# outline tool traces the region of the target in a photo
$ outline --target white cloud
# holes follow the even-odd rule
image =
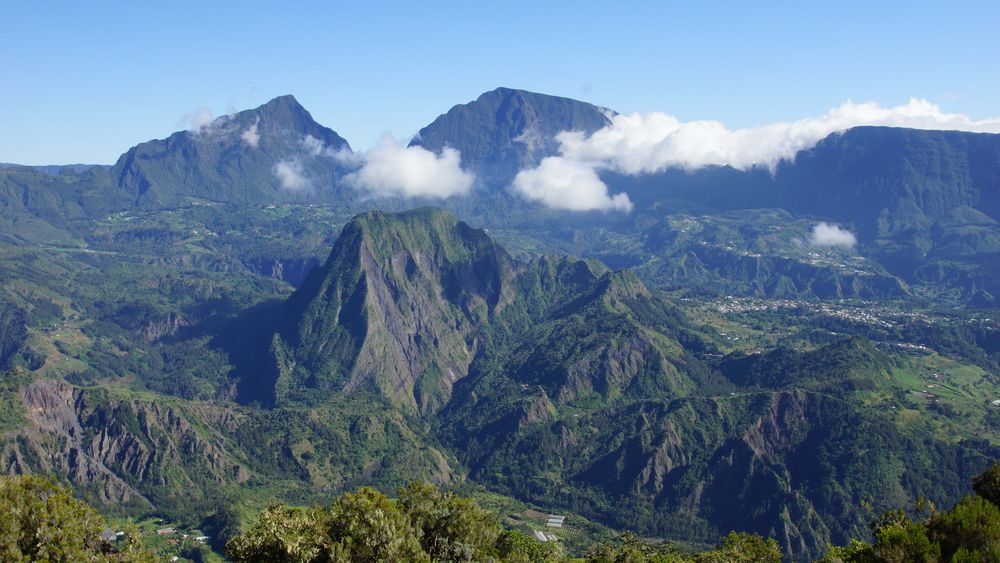
[[[417,146],[409,147],[386,135],[375,147],[364,153],[337,152],[333,156],[342,162],[360,167],[345,177],[348,182],[358,188],[366,190],[378,196],[433,197],[443,198],[466,193],[471,189],[474,179],[473,175],[463,170],[460,165],[460,154],[457,150],[445,147],[439,155]]]
[[[607,187],[599,178],[594,168],[586,164],[566,158],[549,157],[542,160],[537,168],[522,171],[517,174],[512,185],[513,189],[528,199],[539,202],[549,207],[576,211],[597,210],[609,211],[614,210],[629,212],[634,207],[627,194],[620,193],[610,197]]]
[[[182,115],[178,120],[179,125],[185,127],[190,134],[197,140],[202,140],[219,135],[229,135],[240,132],[238,125],[232,122],[233,115],[224,115],[214,118],[211,110],[205,107],[199,107],[192,112]]]
[[[279,180],[280,186],[284,189],[292,191],[308,191],[312,189],[312,184],[305,175],[301,162],[297,160],[292,159],[280,161],[274,165],[273,172]]]
[[[711,165],[726,165],[742,170],[763,166],[773,171],[781,160],[792,160],[798,152],[810,148],[830,134],[865,125],[903,127],[921,129],[1000,133],[1000,117],[975,121],[963,115],[945,113],[927,100],[911,99],[907,104],[891,108],[883,108],[876,104],[847,102],[822,116],[743,129],[730,129],[718,121],[683,121],[663,113],[610,115],[611,124],[589,136],[582,132],[562,132],[556,136],[561,154],[556,158],[574,163],[564,167],[578,171],[585,166],[593,171],[611,170],[631,175],[656,172],[674,167],[692,170]],[[553,177],[549,189],[565,192],[565,182]],[[552,198],[555,207],[564,207],[567,198]],[[546,184],[533,185],[533,192],[545,191]],[[524,192],[516,180],[514,188]],[[587,186],[587,191],[594,192],[594,186]],[[547,175],[535,174],[536,179]]]
[[[181,122],[187,125],[188,131],[194,134],[201,134],[211,127],[214,118],[211,110],[205,107],[196,108],[192,113],[184,114],[181,118]]]
[[[522,143],[526,145],[529,151],[532,152],[544,146],[544,139],[537,127],[526,127],[520,135],[513,139],[514,142]]]
[[[743,170],[758,166],[773,168],[782,160],[791,160],[800,151],[810,148],[830,134],[865,125],[901,127],[936,130],[955,130],[1000,133],[1000,118],[974,121],[963,115],[943,113],[937,106],[925,100],[911,99],[907,104],[891,108],[883,108],[873,103],[846,103],[817,118],[807,118],[791,122],[776,123],[754,128],[729,129],[719,121],[699,121],[683,122],[672,116],[661,113],[618,115],[611,117],[612,124],[587,137],[582,132],[563,132],[557,136],[563,157],[596,164],[600,167],[631,174],[656,172],[672,167],[694,169],[711,165],[727,165]]]
[[[250,146],[255,148],[259,147],[260,135],[258,132],[258,127],[259,119],[252,123],[254,124],[241,134],[241,139]]]
[[[842,228],[837,225],[821,222],[813,227],[809,240],[809,244],[823,247],[836,246],[848,248],[852,248],[857,245],[857,240],[854,234],[850,231]]]
[[[308,153],[312,156],[319,156],[330,151],[321,140],[310,135],[306,135],[302,142],[302,144]]]

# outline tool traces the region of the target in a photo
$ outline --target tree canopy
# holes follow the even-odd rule
[[[127,541],[124,549],[118,550],[101,539],[100,535],[105,526],[103,517],[85,503],[74,498],[69,490],[39,476],[22,475],[0,478],[0,558],[4,561],[37,561],[70,562],[92,561],[105,562],[128,562],[151,561],[152,557],[136,542]]]
[[[853,540],[848,546],[833,547],[824,559],[824,563],[898,563],[989,562],[1000,561],[1000,472],[1000,464],[996,464],[973,480],[974,495],[966,496],[949,510],[938,512],[926,501],[918,501],[914,512],[923,518],[915,519],[902,510],[892,511],[872,522],[873,543]]]

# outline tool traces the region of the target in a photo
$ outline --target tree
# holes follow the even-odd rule
[[[70,491],[42,477],[22,475],[9,477],[0,477],[0,561],[64,561],[68,562],[87,561],[151,561],[151,555],[142,548],[131,549],[119,554],[99,537],[105,522],[96,511],[85,503],[73,498]]]
[[[226,543],[240,532],[240,514],[238,508],[230,502],[227,502],[213,514],[205,519],[202,524],[203,529],[207,531],[211,536],[211,545],[217,549],[221,550],[225,548]]]
[[[716,550],[697,555],[693,560],[697,563],[780,563],[782,558],[781,551],[777,541],[772,538],[764,538],[755,534],[732,532],[723,538]]]
[[[1000,561],[1000,508],[993,499],[1000,499],[1000,463],[976,477],[972,486],[977,495],[966,496],[948,511],[935,512],[933,506],[921,499],[916,504],[916,513],[926,515],[922,520],[913,520],[902,510],[890,511],[874,522],[871,526],[875,540],[871,545],[855,539],[847,546],[832,548],[823,561],[827,563],[845,563],[974,562]]]
[[[926,524],[930,538],[940,546],[940,551],[946,561],[952,558],[960,551],[964,551],[963,557],[970,557],[974,554],[997,553],[1000,549],[1000,509],[996,505],[980,496],[966,496],[949,511],[934,515]]]
[[[996,463],[990,468],[978,476],[973,481],[973,491],[978,495],[996,506],[1000,506],[1000,463]]]
[[[496,555],[502,561],[509,563],[554,563],[561,560],[559,549],[553,542],[541,542],[516,530],[505,530],[499,536],[496,543]]]
[[[334,560],[358,562],[407,561],[429,561],[427,554],[422,550],[406,516],[391,500],[375,489],[364,487],[355,492],[343,494],[334,501],[329,522],[329,533],[333,542],[332,555]]]
[[[413,530],[417,534],[423,550],[435,561],[465,562],[480,561],[492,555],[501,532],[501,528],[494,515],[480,508],[474,500],[461,498],[450,492],[443,492],[429,484],[414,482],[399,490],[399,506],[408,517]]]
[[[57,486],[45,479],[33,476],[18,476],[0,480],[0,554],[4,560],[45,560],[66,561],[81,560],[101,551],[100,533],[103,528],[103,519],[84,503],[73,498],[69,491]]]
[[[606,543],[592,549],[588,555],[588,562],[593,563],[676,563],[690,561],[690,558],[680,553],[673,544],[657,543],[643,540],[631,532],[626,532],[617,538],[616,543]]]
[[[233,537],[226,545],[226,551],[235,562],[303,563],[317,561],[328,561],[331,548],[331,543],[328,531],[328,515],[318,508],[292,508],[280,505],[275,505],[268,508],[261,513],[256,524],[246,532]]]

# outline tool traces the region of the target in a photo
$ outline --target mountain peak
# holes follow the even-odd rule
[[[234,203],[262,203],[300,198],[311,195],[321,187],[329,189],[335,184],[334,169],[329,160],[320,156],[331,151],[350,151],[349,144],[334,131],[316,122],[305,108],[290,94],[275,98],[256,108],[220,117],[199,128],[175,133],[168,138],[141,143],[123,154],[112,170],[118,188],[133,199],[134,204],[143,207],[173,206],[187,197]],[[283,162],[295,162],[297,181],[292,185],[275,173],[275,165]]]
[[[254,109],[241,112],[236,115],[247,114],[253,114],[259,116],[270,116],[279,119],[296,119],[296,118],[313,121],[311,116],[304,106],[291,94],[286,94],[272,99]]]
[[[290,105],[295,106],[302,107],[293,94],[284,94],[273,98],[259,107],[264,108],[270,106]]]
[[[544,157],[557,154],[559,147],[554,136],[563,131],[581,131],[591,133],[608,125],[610,121],[604,108],[576,100],[504,87],[484,93],[472,102],[455,106],[419,132],[412,143],[438,153],[447,146],[460,150],[463,167],[474,172],[487,185],[495,187],[507,185],[522,168],[537,165]]]
[[[406,409],[433,412],[445,403],[455,382],[466,376],[477,347],[474,335],[505,302],[513,271],[512,259],[484,231],[472,228],[449,213],[437,209],[424,208],[398,213],[371,211],[355,216],[344,228],[325,264],[316,270],[287,303],[281,329],[275,339],[273,354],[277,370],[274,391],[275,400],[321,400],[336,393],[375,393]]]
[[[488,103],[494,98],[505,100],[516,98],[528,103],[539,104],[543,104],[555,102],[563,102],[572,105],[580,105],[593,107],[605,112],[610,110],[571,98],[535,92],[527,90],[501,86],[483,93],[477,98],[476,102],[484,102]]]

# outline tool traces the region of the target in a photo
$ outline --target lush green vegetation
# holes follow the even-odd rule
[[[377,491],[367,488],[338,496],[329,508],[302,508],[274,505],[258,515],[256,524],[227,542],[226,551],[236,562],[407,561],[471,562],[482,561],[541,563],[571,560],[554,541],[542,542],[526,534],[501,527],[496,516],[480,508],[475,502],[421,483],[412,483],[398,490],[398,497],[393,501]],[[777,542],[746,534],[730,533],[715,550],[696,554],[686,553],[675,545],[644,541],[631,534],[623,534],[619,539],[593,547],[584,559],[589,563],[634,562],[695,563],[780,562],[781,554]]]
[[[993,321],[929,312],[891,329],[796,302],[784,310],[715,311],[711,301],[650,291],[635,274],[610,271],[599,262],[547,257],[520,264],[487,237],[439,211],[365,215],[348,228],[326,264],[286,302],[291,286],[237,257],[253,251],[255,256],[291,253],[288,237],[262,238],[268,225],[308,241],[297,256],[330,242],[316,224],[340,220],[320,206],[264,206],[241,218],[236,209],[192,204],[169,213],[147,212],[101,220],[102,240],[114,241],[115,254],[8,249],[3,290],[10,304],[2,325],[9,361],[2,398],[6,462],[18,470],[94,476],[75,467],[107,468],[114,476],[74,482],[86,499],[135,516],[158,515],[190,525],[223,528],[277,499],[305,505],[366,484],[389,492],[415,477],[442,482],[472,481],[520,501],[583,516],[612,527],[708,546],[729,529],[775,536],[787,552],[817,556],[828,544],[866,535],[866,521],[853,508],[867,498],[879,509],[898,508],[920,494],[944,505],[960,498],[964,482],[994,458],[1000,412],[988,402],[999,390],[991,375]],[[217,236],[190,236],[202,223],[231,224]],[[947,334],[941,352],[908,348]],[[24,409],[27,388],[33,405],[73,405],[67,409]],[[565,542],[578,555],[588,548],[583,538]],[[162,232],[171,236],[116,236],[115,232]]]
[[[132,562],[153,561],[153,556],[143,546],[134,529],[126,528],[123,538],[112,543],[101,536],[105,527],[103,518],[91,507],[73,497],[70,491],[43,478],[31,476],[0,477],[0,558],[6,561],[26,561],[77,562],[81,561]]]
[[[846,546],[833,548],[822,561],[829,563],[962,562],[976,563],[1000,560],[1000,463],[975,478],[973,486],[976,494],[964,497],[950,509],[938,513],[933,505],[922,499],[915,506],[916,519],[902,510],[889,512],[874,520],[871,525],[874,541],[870,543],[855,540]]]
[[[228,537],[224,550],[235,562],[413,561],[469,562],[486,561],[529,563],[572,561],[556,541],[541,542],[526,534],[502,526],[497,515],[480,507],[477,502],[423,483],[413,482],[399,489],[394,500],[367,486],[338,496],[327,506],[300,507],[274,504],[252,517],[253,523],[240,532],[235,524],[220,523],[217,529]],[[6,561],[151,561],[172,552],[199,561],[217,557],[193,539],[191,548],[163,544],[159,538],[176,534],[174,527],[155,529],[156,523],[124,523],[122,533],[103,538],[104,521],[94,509],[72,497],[69,491],[39,477],[0,477],[0,548]],[[921,499],[916,503],[915,517],[901,510],[887,512],[871,523],[873,542],[853,540],[847,545],[830,549],[821,559],[825,563],[989,562],[1000,556],[1000,463],[975,478],[975,495],[967,496],[947,510],[938,512],[930,502]],[[750,534],[731,532],[723,537],[716,548],[699,552],[685,549],[676,544],[647,540],[630,533],[593,546],[583,559],[588,563],[779,563],[783,557],[777,541]]]
[[[412,483],[399,490],[398,500],[391,500],[376,490],[365,488],[338,496],[329,508],[300,508],[273,506],[262,512],[254,526],[228,542],[226,550],[235,561],[287,561],[291,562],[326,561],[552,561],[558,552],[554,544],[542,544],[513,531],[503,531],[494,515],[479,508],[474,501],[443,492],[432,486]]]
[[[856,506],[869,501],[878,512],[908,506],[920,495],[944,507],[960,499],[967,479],[997,458],[1000,441],[1000,331],[995,307],[998,255],[997,200],[989,195],[994,138],[951,133],[863,130],[832,138],[772,175],[723,168],[607,180],[628,190],[638,206],[633,214],[565,214],[535,207],[500,189],[513,171],[556,147],[520,143],[527,111],[537,131],[594,130],[607,120],[596,107],[502,88],[453,111],[422,132],[426,147],[459,146],[486,187],[444,202],[490,234],[437,210],[352,216],[372,204],[344,185],[336,160],[304,151],[309,137],[331,152],[347,145],[288,97],[233,117],[206,138],[184,133],[137,146],[112,167],[48,171],[16,167],[0,169],[0,460],[7,471],[59,474],[84,498],[119,516],[160,518],[228,533],[274,499],[298,505],[326,502],[365,484],[390,492],[415,477],[584,517],[606,526],[708,546],[730,530],[773,536],[787,555],[818,556],[828,544],[875,538]],[[820,219],[839,221],[860,236],[855,249],[809,245],[810,228]],[[313,189],[295,193],[278,188],[273,162],[298,157]],[[608,528],[564,538],[568,553],[585,554],[587,536],[603,541]],[[236,133],[254,123],[261,143],[251,148]],[[626,538],[607,553],[648,549]],[[410,208],[412,201],[379,200],[385,209]],[[539,255],[585,255],[602,261]]]

